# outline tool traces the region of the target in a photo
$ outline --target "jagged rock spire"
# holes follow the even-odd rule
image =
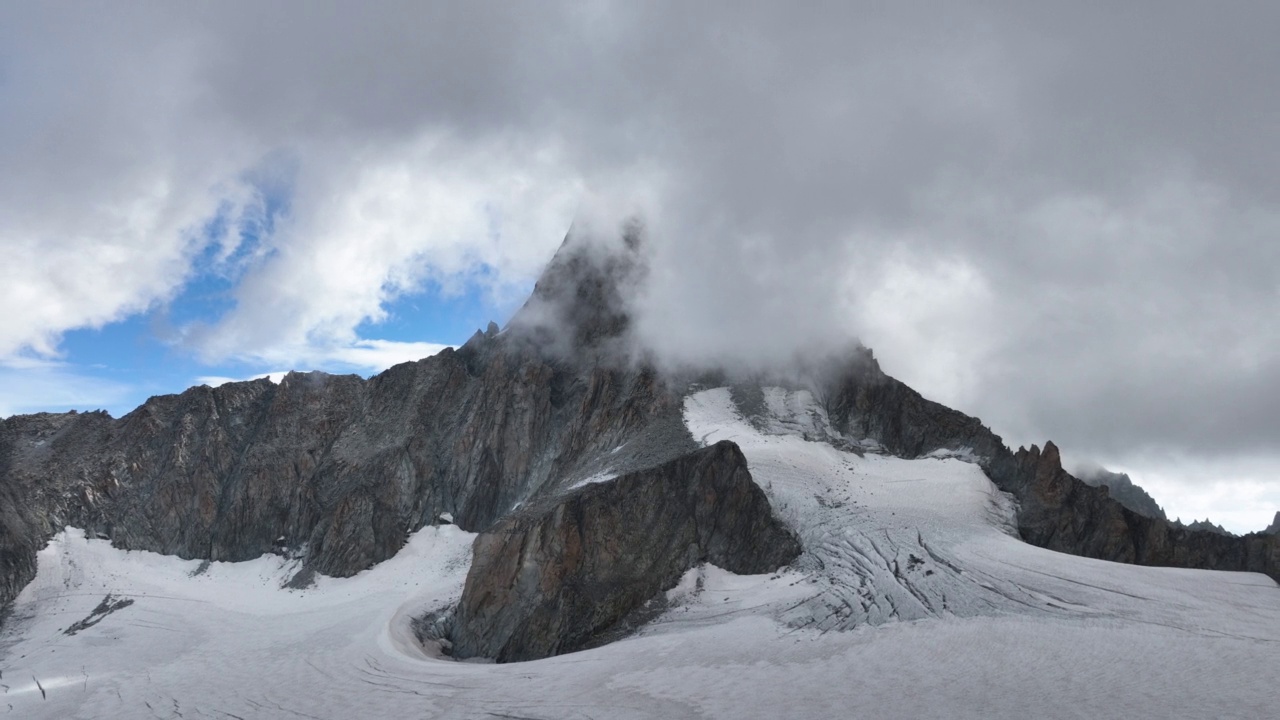
[[[561,246],[544,271],[529,299],[510,321],[508,328],[531,339],[539,345],[564,357],[587,355],[598,359],[601,355],[625,350],[631,325],[630,301],[645,276],[646,268],[641,252],[644,228],[640,221],[633,219],[624,223],[615,237],[604,237],[571,228]]]
[[[1280,511],[1278,511],[1272,523],[1269,527],[1262,531],[1265,534],[1273,534],[1280,535]]]

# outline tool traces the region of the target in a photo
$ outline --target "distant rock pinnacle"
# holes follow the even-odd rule
[[[1112,472],[1100,467],[1076,469],[1075,474],[1080,480],[1094,487],[1105,486],[1116,501],[1133,511],[1149,517],[1168,520],[1163,510],[1145,490],[1132,482],[1128,474]]]
[[[1269,527],[1262,531],[1265,534],[1280,535],[1280,511],[1278,511],[1272,523]]]

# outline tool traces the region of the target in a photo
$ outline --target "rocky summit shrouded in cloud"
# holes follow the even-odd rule
[[[1136,512],[1066,472],[1056,444],[1011,449],[979,419],[932,401],[886,373],[865,346],[776,368],[707,365],[673,368],[635,343],[628,287],[646,275],[644,228],[631,222],[607,238],[570,233],[538,281],[530,299],[504,328],[492,323],[459,346],[372,376],[296,373],[157,396],[120,420],[101,412],[23,415],[0,421],[0,667],[7,702],[21,718],[122,717],[213,711],[232,717],[522,717],[679,718],[926,716],[1001,718],[1132,715],[1263,716],[1275,696],[1271,668],[1280,638],[1280,536],[1184,525]],[[1084,668],[1088,692],[1068,672]]]
[[[27,387],[69,388],[65,406],[97,407],[183,387],[154,387],[157,369],[185,358],[192,377],[248,377],[291,367],[372,370],[405,358],[413,343],[459,344],[465,337],[392,335],[396,324],[445,298],[469,297],[489,314],[511,313],[575,217],[640,210],[653,237],[647,290],[637,300],[635,333],[675,365],[718,357],[766,361],[858,337],[913,387],[985,419],[1014,444],[1054,437],[1079,461],[1127,472],[1174,516],[1211,518],[1238,532],[1262,528],[1280,500],[1280,356],[1280,187],[1273,117],[1280,116],[1275,3],[852,3],[802,8],[776,3],[384,4],[319,13],[309,3],[226,3],[203,6],[10,4],[0,14],[0,300],[9,311],[0,322],[0,413],[40,408]],[[112,337],[124,348],[106,360],[92,355]],[[86,342],[67,340],[86,328],[102,328]]]

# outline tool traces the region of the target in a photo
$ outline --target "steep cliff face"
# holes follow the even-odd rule
[[[721,442],[662,465],[603,483],[591,484],[557,500],[507,516],[476,538],[474,558],[451,634],[455,657],[490,657],[502,662],[540,658],[581,649],[658,593],[675,585],[685,571],[705,561],[742,575],[772,571],[796,558],[801,548],[796,538],[773,518],[768,500],[752,479],[741,451],[731,442]]]
[[[919,457],[938,450],[970,451],[996,486],[1012,495],[1018,503],[1018,530],[1024,540],[1034,545],[1081,556],[1138,564],[1262,572],[1280,581],[1280,536],[1256,534],[1231,538],[1217,533],[1189,529],[1129,510],[1110,496],[1106,486],[1092,487],[1064,471],[1057,447],[1048,442],[1043,451],[1036,447],[1010,452],[1001,439],[976,419],[928,400],[883,372],[867,350],[832,378],[825,392],[833,425],[851,436],[873,438],[891,453],[904,457]]]
[[[12,416],[0,422],[0,611],[36,574],[36,553],[52,535],[69,523],[83,518],[83,508],[98,499],[105,489],[97,471],[103,446],[110,437],[113,421],[104,413],[73,413]]]
[[[459,348],[420,361],[398,365],[367,381],[355,376],[289,373],[278,385],[266,380],[193,388],[179,395],[156,397],[117,421],[102,413],[13,417],[0,424],[0,604],[9,602],[34,574],[35,551],[69,522],[125,548],[151,550],[187,558],[246,560],[271,551],[303,552],[307,571],[347,577],[395,554],[410,533],[447,511],[463,529],[480,531],[519,504],[550,494],[594,471],[620,472],[656,464],[696,448],[679,419],[679,400],[650,369],[632,367],[610,347],[628,327],[618,305],[616,284],[635,269],[634,246],[612,256],[591,245],[566,241],[535,294],[536,308],[518,315],[505,332],[492,325]],[[585,299],[614,303],[574,310]],[[557,344],[565,335],[574,338],[574,353]]]
[[[510,327],[537,345],[542,351],[577,360],[615,362],[628,356],[633,349],[628,342],[631,321],[627,306],[629,293],[634,292],[648,272],[641,254],[643,227],[637,222],[630,222],[623,227],[619,241],[570,235],[544,271],[530,297],[512,319]]]
[[[989,471],[1022,488],[1019,524],[1025,540],[1044,547],[1098,558],[1139,564],[1259,572],[1280,580],[1280,544],[1275,536],[1258,533],[1240,537],[1182,527],[1174,523],[1133,512],[1111,499],[1103,488],[1091,488],[1063,471],[1057,448],[1050,442],[1042,451],[1037,448],[1021,449],[999,467]]]

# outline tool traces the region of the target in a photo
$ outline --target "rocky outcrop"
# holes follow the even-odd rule
[[[107,439],[114,421],[105,413],[69,413],[61,414],[44,413],[0,419],[0,619],[5,607],[36,574],[36,552],[44,546],[50,537],[68,524],[82,518],[85,506],[97,499],[101,486],[95,469],[100,463],[101,444]]]
[[[1111,499],[1104,488],[1090,487],[1063,470],[1057,447],[1048,442],[1043,451],[1034,446],[992,462],[987,471],[997,485],[1012,492],[1019,501],[1018,526],[1024,539],[1035,545],[1089,557],[1135,564],[1259,572],[1280,580],[1280,537],[1257,534],[1239,537],[1181,527],[1173,523],[1135,513]]]
[[[265,380],[196,387],[178,395],[155,397],[117,421],[104,413],[20,416],[0,421],[0,608],[34,575],[36,550],[69,523],[124,548],[150,550],[182,557],[237,561],[284,549],[304,555],[307,573],[349,576],[397,553],[408,534],[448,512],[463,529],[481,531],[516,506],[553,494],[577,478],[604,470],[620,472],[653,465],[697,448],[680,421],[680,400],[651,369],[633,366],[603,349],[627,330],[615,284],[635,271],[631,240],[623,243],[625,263],[590,243],[566,240],[535,294],[536,307],[517,316],[504,332],[492,325],[460,348],[392,368],[372,378],[291,372],[277,384]],[[609,300],[605,308],[572,310],[574,301]],[[573,353],[556,344],[563,333],[573,338]]]
[[[902,457],[919,457],[938,450],[967,451],[978,457],[994,456],[1004,449],[1003,441],[977,419],[927,399],[903,383],[884,374],[869,349],[855,348],[837,371],[829,376],[821,393],[826,402],[828,414],[834,426],[851,437],[873,439],[889,452]]]
[[[1259,534],[1237,537],[1180,527],[1163,519],[1150,517],[1130,510],[1111,497],[1106,487],[1092,487],[1063,470],[1057,447],[1048,442],[1043,451],[1036,447],[1011,452],[995,434],[974,418],[923,398],[905,385],[883,373],[869,351],[862,350],[838,372],[830,376],[822,392],[832,424],[850,436],[871,438],[891,453],[905,457],[919,457],[938,450],[971,451],[997,488],[1012,495],[1018,503],[1017,526],[1023,540],[1041,547],[1082,556],[1138,564],[1260,572],[1280,581],[1280,536]]]
[[[1131,478],[1126,473],[1115,473],[1099,467],[1073,469],[1073,475],[1093,487],[1106,486],[1112,498],[1127,508],[1142,515],[1164,520],[1168,519],[1163,510],[1145,490],[1132,482]]]
[[[750,476],[744,456],[735,444],[725,441],[659,466],[602,483],[588,485],[556,501],[509,515],[476,538],[474,558],[454,621],[451,650],[456,657],[490,657],[502,662],[534,659],[582,649],[658,593],[674,586],[685,571],[705,561],[738,574],[769,572],[793,560],[801,552],[797,539],[774,519],[766,497]]]
[[[1280,534],[1280,512],[1277,512],[1273,521],[1270,526],[1262,531],[1265,534],[1275,535]]]

